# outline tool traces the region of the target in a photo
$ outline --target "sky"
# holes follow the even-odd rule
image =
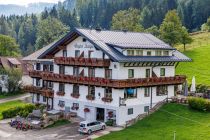
[[[30,3],[47,2],[52,3],[57,3],[59,1],[65,1],[63,0],[0,0],[0,4],[13,4],[22,5],[26,5]]]

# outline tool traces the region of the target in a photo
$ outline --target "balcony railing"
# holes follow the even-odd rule
[[[61,65],[67,65],[80,66],[84,66],[99,67],[109,67],[110,65],[110,61],[109,59],[105,59],[91,58],[81,58],[65,57],[58,57],[54,58],[55,63]]]
[[[24,89],[25,92],[35,93],[40,94],[43,96],[53,98],[54,96],[54,91],[53,90],[41,87],[29,86],[25,86]]]
[[[77,76],[58,74],[52,73],[40,72],[41,78],[44,80],[58,82],[74,84],[89,85],[97,86],[102,87],[124,88],[146,87],[152,86],[165,85],[175,85],[184,83],[186,80],[186,76],[177,76],[179,75],[172,77],[157,77],[145,78],[127,79],[123,80],[119,79],[120,80],[114,79],[110,79],[95,77],[89,77]],[[32,74],[32,72],[30,76],[34,77],[37,75],[37,74],[34,76]]]

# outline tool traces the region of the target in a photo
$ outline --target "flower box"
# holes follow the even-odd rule
[[[79,93],[73,93],[72,92],[71,97],[76,98],[78,99],[80,95]]]
[[[87,112],[85,113],[90,112],[90,109],[88,108],[84,108],[84,112]]]
[[[107,102],[112,102],[114,100],[112,98],[104,97],[103,96],[102,101]]]
[[[95,100],[95,97],[92,95],[87,95],[86,98],[88,100]]]
[[[80,108],[78,107],[73,107],[72,105],[71,109],[74,110],[78,110]]]
[[[59,91],[56,93],[58,96],[64,96],[65,94],[65,92]]]

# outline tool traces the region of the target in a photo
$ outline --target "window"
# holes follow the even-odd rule
[[[75,84],[74,86],[73,84],[73,94],[79,94],[79,85]]]
[[[105,93],[104,97],[108,98],[112,98],[112,88],[107,88],[109,87],[105,88]]]
[[[136,98],[137,96],[137,89],[128,88],[124,90],[124,98]]]
[[[136,56],[143,56],[143,50],[136,50]]]
[[[88,95],[92,95],[90,96],[95,97],[95,87],[93,86],[89,86],[88,89]]]
[[[73,67],[73,75],[75,76],[79,76],[79,67]]]
[[[63,57],[67,57],[67,50],[63,50]]]
[[[160,76],[165,76],[165,68],[160,68]]]
[[[128,69],[128,78],[133,78],[134,76],[134,69]]]
[[[89,67],[88,72],[89,77],[95,77],[95,69],[94,68],[90,68]]]
[[[37,77],[36,82],[36,86],[38,86],[38,88],[41,84],[41,79],[38,79]]]
[[[89,50],[88,53],[88,58],[91,58],[92,57],[91,53],[92,55],[93,50]]]
[[[61,65],[59,67],[59,74],[65,74],[65,66]]]
[[[168,90],[167,92],[167,86],[157,86],[157,91],[156,92],[157,96],[160,96],[167,95]]]
[[[60,100],[59,101],[58,106],[63,107],[65,106],[65,102]]]
[[[147,51],[147,56],[151,56],[151,51]]]
[[[169,51],[163,51],[163,56],[169,56]]]
[[[83,42],[86,42],[86,38],[83,38]]]
[[[79,103],[73,103],[72,108],[72,110],[78,110],[79,108]]]
[[[43,67],[43,71],[49,71],[49,65],[44,64]]]
[[[40,63],[36,63],[36,70],[41,70],[41,64]]]
[[[110,79],[112,79],[112,70],[110,69],[105,69],[105,78]]]
[[[146,78],[149,78],[150,76],[150,69],[146,69]]]
[[[149,106],[144,106],[144,112],[149,112]]]
[[[49,81],[48,84],[48,88],[51,88],[52,90],[53,86],[53,82]]]
[[[46,102],[46,98],[47,97],[43,96],[43,102]]]
[[[127,56],[134,56],[134,50],[127,50]]]
[[[128,111],[128,115],[134,114],[133,113],[133,108],[129,108]]]
[[[75,50],[75,57],[79,57],[80,55],[80,50]]]
[[[59,83],[59,92],[64,92],[65,90],[65,85],[63,83]]]
[[[162,55],[162,51],[160,50],[156,50],[155,54],[157,55],[155,56],[161,56]]]
[[[37,94],[36,99],[39,103],[40,100],[40,94]]]
[[[50,68],[50,72],[53,72],[54,71],[54,67],[51,63]]]
[[[144,90],[144,97],[149,97],[150,95],[150,88],[148,87],[147,86]]]

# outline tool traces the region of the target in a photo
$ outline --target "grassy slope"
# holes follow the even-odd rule
[[[10,101],[5,103],[1,103],[0,106],[0,119],[2,119],[2,114],[1,114],[3,111],[8,109],[11,108],[19,106],[22,106],[26,104],[27,103],[25,103],[21,101],[18,100],[14,101]]]
[[[100,140],[137,140],[141,139],[146,140],[172,140],[173,138],[174,131],[176,131],[176,139],[179,140],[209,140],[210,138],[210,113],[203,113],[188,109],[188,107],[186,106],[181,105],[177,104],[166,104],[168,105],[164,105],[161,109],[150,116],[138,122],[134,125],[128,128],[121,131],[112,133],[108,135],[106,135],[100,138],[97,139]],[[166,110],[175,114],[180,115],[176,116],[163,111],[164,110]],[[194,122],[187,119],[185,119],[179,116],[182,116],[189,119],[200,122],[201,123]]]
[[[192,59],[193,59],[193,62],[183,62],[178,65],[176,72],[178,74],[183,74],[188,76],[188,80],[191,84],[191,80],[194,75],[196,78],[196,83],[203,84],[210,86],[210,77],[209,79],[210,73],[210,33],[202,33],[200,34],[194,35],[192,36],[194,41],[193,42],[192,44],[187,45],[187,51],[184,52],[186,55]],[[181,51],[183,51],[183,47],[181,45],[179,46],[176,47]]]

